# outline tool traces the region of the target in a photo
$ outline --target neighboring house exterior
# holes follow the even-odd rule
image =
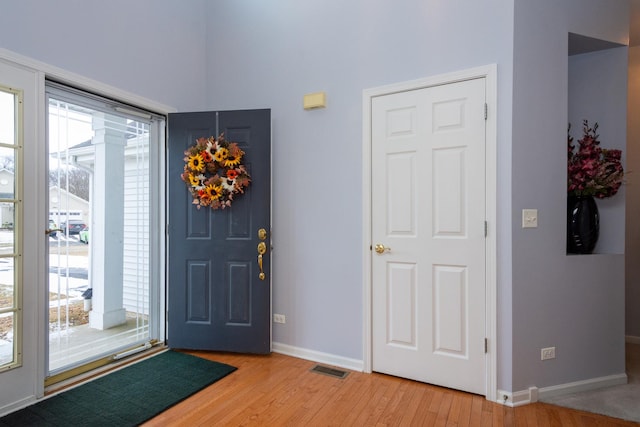
[[[74,219],[83,220],[89,225],[91,217],[90,202],[79,197],[57,186],[49,186],[49,218],[54,220],[58,227],[68,219]]]
[[[415,0],[396,2],[293,1],[135,2],[136,13],[122,13],[123,2],[99,3],[103,12],[88,19],[86,9],[69,0],[54,2],[9,2],[0,16],[0,39],[7,55],[16,54],[76,73],[105,92],[114,87],[162,103],[179,112],[228,109],[271,108],[273,121],[273,311],[287,315],[288,324],[273,326],[273,348],[353,366],[363,363],[363,258],[370,243],[362,241],[363,160],[362,95],[364,89],[497,63],[497,107],[487,113],[497,116],[497,221],[488,228],[496,237],[497,294],[496,391],[513,403],[526,403],[536,392],[576,384],[597,384],[624,376],[625,334],[640,343],[640,278],[636,246],[625,247],[625,239],[639,241],[640,233],[625,236],[625,194],[603,203],[604,214],[610,211],[613,224],[605,238],[607,252],[585,256],[566,256],[566,138],[571,72],[581,69],[576,58],[568,59],[569,32],[620,44],[625,52],[629,39],[629,2],[625,0],[466,0],[457,1]],[[617,79],[596,80],[597,96],[589,94],[591,111],[617,144],[626,145],[626,110],[617,94],[612,110],[606,95],[616,93],[627,80],[626,72]],[[19,386],[0,390],[0,412],[42,396],[40,354],[31,355],[41,346],[34,328]],[[327,91],[327,109],[314,111],[302,110],[302,94],[321,90]],[[540,210],[538,229],[521,228],[522,210],[531,207]],[[39,314],[36,295],[27,295],[25,316],[34,323]],[[540,361],[540,348],[558,346],[555,361]],[[637,279],[626,288],[628,304],[625,320],[625,250],[637,257],[626,260],[627,276]],[[140,48],[123,63],[123,48]],[[50,37],[51,22],[56,22],[56,37]],[[24,28],[35,29],[27,38]]]
[[[88,222],[90,219],[90,211],[89,202],[56,186],[49,187],[49,219],[53,219],[58,226],[68,217],[70,219],[82,219]],[[12,198],[14,185],[14,173],[6,169],[0,170],[0,198]],[[12,206],[3,206],[0,206],[0,223],[3,227],[12,228],[14,221],[14,215]]]

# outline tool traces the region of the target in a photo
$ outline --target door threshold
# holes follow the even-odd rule
[[[45,397],[79,385],[95,378],[101,376],[130,364],[134,363],[168,350],[168,347],[163,343],[151,343],[151,347],[143,351],[134,353],[129,356],[116,359],[111,355],[52,376],[45,379],[45,386],[44,395]]]

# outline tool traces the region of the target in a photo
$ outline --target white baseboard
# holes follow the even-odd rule
[[[626,384],[628,381],[626,374],[616,374],[618,375],[613,375],[568,383],[554,386],[546,387],[539,389],[540,400],[561,395],[592,390],[617,385]]]
[[[0,417],[2,417],[16,411],[24,408],[36,402],[37,400],[35,396],[30,396],[2,407],[0,407]]]
[[[525,405],[533,402],[531,399],[531,394],[529,390],[526,391],[510,392],[499,390],[498,391],[496,402],[505,406],[511,407],[515,407]]]
[[[579,392],[587,391],[616,385],[627,384],[627,374],[618,374],[609,376],[595,378],[552,386],[542,388],[530,387],[529,389],[515,392],[507,392],[502,390],[498,390],[498,397],[496,402],[503,405],[511,407],[515,407],[524,405],[548,398]]]
[[[359,372],[363,372],[364,368],[364,364],[362,360],[353,359],[335,355],[297,347],[292,346],[276,342],[272,342],[272,351],[278,353],[294,357],[334,366]]]
[[[627,335],[625,338],[625,342],[627,343],[636,344],[640,344],[640,336],[635,336]]]

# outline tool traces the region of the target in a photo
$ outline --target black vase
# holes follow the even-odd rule
[[[599,235],[599,215],[596,203],[592,196],[569,196],[567,202],[567,253],[572,254],[588,254],[592,253],[596,245]]]

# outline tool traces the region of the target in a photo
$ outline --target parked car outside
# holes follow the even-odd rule
[[[87,244],[89,243],[89,228],[90,227],[86,226],[79,232],[79,241]]]
[[[58,229],[57,225],[53,219],[49,219],[48,224],[48,229],[51,230],[56,230],[56,231],[51,231],[49,234],[50,237],[56,237],[57,235],[57,228]]]
[[[69,220],[67,225],[67,222],[62,222],[60,227],[66,235],[72,235],[79,234],[81,230],[87,227],[83,220]]]

